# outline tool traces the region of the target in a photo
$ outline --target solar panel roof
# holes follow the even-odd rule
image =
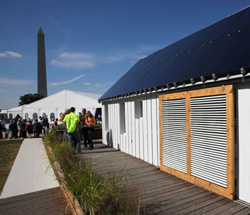
[[[223,74],[227,72],[250,66],[250,7],[248,7],[205,28],[166,47],[152,54],[145,58],[140,60],[113,85],[99,100],[107,99],[112,97],[134,92],[154,87],[159,87],[168,84],[190,81],[191,77],[193,79],[202,77],[211,76],[211,74]]]

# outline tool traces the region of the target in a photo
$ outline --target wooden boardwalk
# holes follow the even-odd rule
[[[117,173],[121,171],[127,171],[131,173],[127,181],[131,187],[136,187],[141,193],[142,214],[193,214],[191,215],[200,214],[226,214],[224,215],[232,214],[241,215],[250,214],[250,208],[247,207],[199,187],[161,171],[156,167],[132,156],[112,148],[110,148],[100,143],[94,143],[94,150],[84,150],[81,156],[87,160],[91,160],[102,173],[109,174]]]
[[[60,187],[55,187],[57,188],[53,188],[45,190],[35,192],[21,195],[7,198],[3,199],[0,199],[0,214],[3,215],[57,215],[61,215],[65,214],[68,215],[73,214]]]

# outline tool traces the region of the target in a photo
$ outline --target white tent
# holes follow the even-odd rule
[[[46,115],[49,119],[54,118],[59,118],[60,114],[71,107],[75,107],[77,114],[84,108],[91,111],[94,115],[97,108],[101,108],[101,104],[98,103],[98,99],[101,95],[95,94],[65,90],[59,92],[37,101],[30,104],[14,108],[8,110],[8,118],[12,114],[13,119],[18,113],[22,117],[26,119],[34,119],[40,117],[38,116]]]
[[[21,117],[23,114],[23,108],[27,105],[23,105],[21,106],[20,106],[13,108],[7,110],[7,115],[9,119],[13,119],[15,116],[19,114]]]
[[[0,116],[2,116],[5,120],[7,117],[7,110],[0,109]]]

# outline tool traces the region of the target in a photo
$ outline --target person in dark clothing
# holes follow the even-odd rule
[[[47,118],[43,118],[43,119],[41,123],[44,136],[45,135],[48,133],[49,127],[49,123]]]
[[[14,120],[17,122],[19,118],[20,120],[22,117],[18,114],[17,114]]]
[[[1,122],[0,124],[0,139],[2,139],[3,138],[2,133],[2,127],[3,129]]]
[[[86,123],[85,125],[86,110],[84,107],[82,110],[82,114],[80,118],[81,130],[81,132],[83,136],[84,143],[84,147],[86,148],[88,144],[88,129]]]
[[[3,137],[3,135],[1,134],[5,133],[5,139],[7,135],[6,134],[6,127],[5,126],[6,122],[2,116],[0,116],[0,139],[4,138]]]
[[[18,131],[17,124],[16,120],[15,120],[11,122],[10,123],[9,128],[12,134],[12,138],[17,138]]]
[[[26,134],[26,120],[21,120],[20,127],[20,138],[26,138],[27,137]]]
[[[87,111],[85,118],[85,125],[89,126],[87,128],[87,136],[89,148],[89,150],[91,150],[95,147],[93,147],[92,137],[93,127],[91,126],[95,125],[95,119],[90,111]]]
[[[42,129],[42,126],[40,122],[38,122],[38,119],[35,119],[35,122],[33,126],[35,127],[33,127],[34,137],[38,138],[41,133]]]

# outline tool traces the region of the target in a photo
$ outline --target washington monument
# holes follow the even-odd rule
[[[47,85],[46,70],[46,66],[45,49],[45,45],[44,34],[41,27],[40,28],[38,32],[38,69],[37,81],[38,85],[38,94],[43,96],[46,97],[47,97]]]

